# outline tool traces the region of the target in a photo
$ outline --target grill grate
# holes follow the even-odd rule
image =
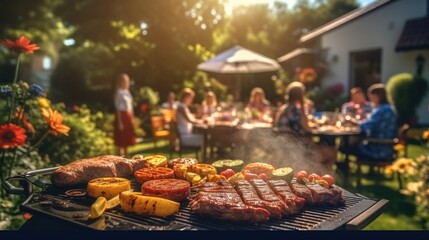
[[[254,224],[227,222],[199,216],[192,212],[188,206],[188,202],[182,203],[180,211],[176,214],[167,218],[163,218],[144,216],[137,216],[132,214],[128,214],[118,209],[113,209],[108,211],[99,219],[91,221],[83,218],[78,214],[68,211],[58,211],[52,203],[56,201],[74,204],[87,211],[93,199],[85,198],[75,198],[71,199],[63,195],[55,194],[51,194],[44,192],[32,194],[21,206],[22,210],[34,214],[40,214],[62,220],[74,224],[94,229],[115,230],[325,230],[344,229],[347,222],[352,220],[373,206],[378,201],[365,198],[351,193],[342,189],[346,200],[345,206],[327,207],[305,207],[303,211],[299,214],[278,220],[274,219],[262,224]]]

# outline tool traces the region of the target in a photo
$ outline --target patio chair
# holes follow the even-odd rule
[[[177,152],[179,153],[179,157],[182,157],[182,151],[185,150],[190,150],[195,151],[195,156],[198,160],[199,150],[200,152],[201,148],[200,146],[192,146],[184,145],[182,142],[180,133],[178,130],[176,121],[172,120],[169,124],[169,128],[170,134],[169,133],[170,153],[170,158],[172,158],[172,155],[173,151]]]
[[[396,157],[395,154],[394,155],[390,157],[385,159],[381,159],[377,161],[360,157],[357,157],[356,161],[357,167],[357,187],[360,191],[361,188],[362,172],[362,166],[367,166],[371,169],[375,167],[379,169],[383,169],[388,166],[392,164]],[[386,144],[393,147],[393,146],[399,142],[399,138],[389,139],[381,139],[369,138],[365,138],[363,143],[369,143]],[[399,188],[402,188],[402,182],[401,177],[399,173],[398,172],[396,177],[397,177],[399,185]]]
[[[152,115],[150,121],[151,119],[151,128],[154,147],[157,148],[157,141],[163,139],[169,140],[169,135],[170,133],[168,129],[166,129],[166,123],[165,119],[163,115]]]

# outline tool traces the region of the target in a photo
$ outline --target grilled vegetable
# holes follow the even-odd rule
[[[112,177],[105,177],[103,178],[97,178],[90,181],[87,186],[87,192],[88,196],[95,198],[97,198],[101,196],[106,197],[104,198],[109,199],[113,198],[121,193],[121,192],[126,191],[131,189],[131,186],[130,181],[124,178]]]
[[[139,215],[150,215],[154,216],[165,217],[173,214],[179,211],[180,203],[172,201],[167,199],[155,197],[145,196],[138,192],[124,192],[120,194],[120,204],[122,208],[125,212],[133,213]]]
[[[229,182],[234,185],[237,180],[243,180],[244,178],[244,176],[242,172],[239,172],[237,173],[228,179]]]
[[[219,174],[221,175],[225,177],[225,178],[229,178],[233,176],[235,174],[234,170],[230,169],[227,169],[223,171]]]
[[[203,177],[207,176],[209,174],[213,175],[217,174],[217,172],[216,168],[208,164],[193,164],[188,167],[188,171],[195,173]]]
[[[318,179],[316,180],[315,181],[315,182],[323,187],[328,189],[329,187],[329,186],[328,182],[322,179]]]
[[[147,161],[149,167],[167,167],[167,158],[165,156],[161,155],[152,155],[150,156],[146,156],[145,158]]]
[[[186,179],[186,174],[188,170],[188,166],[190,165],[184,164],[176,164],[175,166],[174,164],[173,171],[174,169],[174,174],[175,178],[182,179]]]
[[[308,173],[306,171],[302,170],[302,171],[297,172],[295,175],[297,182],[302,183],[306,182],[307,180],[308,182],[307,176],[308,178]]]
[[[322,176],[321,179],[326,181],[327,182],[329,187],[330,187],[334,184],[335,180],[334,179],[331,175],[327,174],[326,174]]]
[[[105,197],[98,197],[95,202],[91,205],[90,212],[88,217],[91,218],[98,218],[103,214],[107,207],[107,201]]]
[[[255,163],[250,163],[246,165],[243,169],[243,170],[247,170],[251,172],[251,173],[258,174],[264,173],[268,176],[270,177],[272,172],[275,168],[271,165],[266,163],[258,162],[253,162]]]
[[[231,160],[227,159],[229,160],[219,160],[212,163],[212,167],[213,166],[220,172],[230,168],[237,172],[240,171],[244,162],[243,160]]]
[[[314,173],[313,173],[308,176],[308,180],[311,182],[315,182],[315,181],[320,179],[320,176],[318,174]]]
[[[202,183],[203,179],[199,174],[191,172],[187,172],[185,175],[185,179],[190,183],[191,183],[192,186],[196,186]]]
[[[110,209],[114,208],[119,205],[120,205],[120,202],[119,195],[118,195],[113,198],[107,201],[106,205],[106,209]]]
[[[221,180],[226,180],[227,178],[225,176],[217,174],[213,175],[209,175],[211,174],[207,175],[207,181],[210,182],[218,183]]]
[[[293,178],[293,169],[289,167],[283,167],[285,168],[281,168],[275,169],[272,173],[272,177],[276,179],[284,180],[289,183]]]

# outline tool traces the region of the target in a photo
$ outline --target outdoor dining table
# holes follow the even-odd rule
[[[209,124],[193,124],[193,132],[203,134],[202,160],[204,162],[206,162],[208,158],[207,153],[207,147],[213,147],[209,145],[210,141],[211,143],[210,138],[213,133],[219,134],[220,133],[225,134],[221,137],[227,142],[231,142],[236,141],[237,144],[246,140],[246,136],[250,131],[263,130],[267,130],[271,131],[272,127],[272,123],[253,121],[255,122],[238,123],[236,120],[231,122],[216,122]]]
[[[313,136],[326,137],[341,138],[341,140],[345,149],[349,149],[349,141],[351,136],[358,136],[361,134],[361,130],[358,126],[350,127],[325,127],[321,127],[312,129],[311,133]],[[340,166],[337,162],[337,167],[342,166],[343,173],[345,178],[344,185],[347,185],[349,176],[349,154],[345,152],[344,163]]]

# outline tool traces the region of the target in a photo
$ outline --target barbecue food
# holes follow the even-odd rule
[[[172,201],[167,199],[155,197],[148,196],[144,196],[138,192],[124,192],[120,194],[120,204],[122,208],[125,212],[133,213],[139,215],[144,215],[146,214],[155,216],[164,217],[171,215],[179,211],[180,203]]]
[[[213,165],[217,170],[217,171],[221,172],[227,169],[232,169],[237,172],[241,170],[244,163],[244,161],[242,160],[231,160],[227,159],[229,160],[219,160],[212,163],[212,167]]]
[[[198,214],[223,220],[242,222],[250,222],[252,223],[265,222],[269,220],[270,213],[266,209],[249,206],[243,203],[243,202],[233,186],[226,181],[220,181],[220,185],[209,182],[204,184],[199,188],[199,192],[191,198],[194,198],[189,204],[192,210]]]
[[[135,177],[138,182],[142,183],[150,180],[163,179],[174,178],[174,172],[172,169],[163,167],[150,167],[148,168],[144,168],[137,170],[134,174]]]
[[[196,173],[201,176],[204,177],[208,175],[208,174],[213,175],[217,174],[217,172],[216,168],[208,164],[201,164],[197,163],[199,164],[194,164],[189,166],[188,169],[188,171]]]
[[[305,199],[307,204],[312,205],[326,206],[328,205],[332,206],[341,205],[345,203],[345,199],[342,195],[342,191],[336,187],[326,188],[316,183],[311,182],[304,185],[296,182],[291,183],[293,191],[296,195]]]
[[[136,159],[134,160],[112,155],[105,155],[96,157],[78,160],[59,168],[52,173],[51,177],[51,181],[54,185],[62,187],[81,184],[85,184],[93,179],[103,177],[126,177],[130,176],[138,169],[146,167],[146,160],[142,159]]]
[[[341,205],[345,203],[345,200],[342,195],[342,191],[341,190],[337,188],[333,188],[327,189],[316,183],[307,183],[306,185],[310,190],[312,193],[315,204],[324,206],[328,205],[332,206]]]
[[[258,162],[253,162],[255,163],[250,163],[246,165],[243,169],[243,171],[249,171],[252,173],[256,174],[260,174],[264,173],[268,176],[271,176],[273,170],[275,170],[275,168],[271,165],[266,163]]]
[[[281,208],[281,213],[283,216],[287,216],[292,215],[292,214],[287,205],[280,199],[278,195],[277,196],[265,181],[261,179],[253,179],[249,181],[250,183],[254,188],[257,192],[260,198],[265,201],[269,202]]]
[[[305,199],[299,197],[294,194],[289,186],[286,181],[282,180],[271,180],[267,182],[269,183],[268,184],[275,193],[276,194],[283,200],[288,207],[289,211],[291,215],[301,212],[301,211],[305,204]]]
[[[143,183],[141,188],[143,195],[153,196],[158,197],[165,198],[173,201],[180,202],[187,198],[190,194],[190,183],[186,181],[177,179],[160,179],[158,180],[151,180]]]
[[[174,159],[168,160],[168,167],[173,169],[176,164],[181,164],[188,165],[197,164],[198,162],[198,160],[194,158],[178,158]]]
[[[266,209],[270,214],[270,217],[280,219],[282,216],[282,209],[275,203],[270,202],[262,200],[258,195],[258,194],[251,184],[246,180],[238,180],[235,184],[235,188],[243,200],[245,204],[253,207]]]
[[[106,177],[104,178],[97,178],[90,181],[89,182],[87,186],[87,194],[91,197],[95,198],[102,197],[100,196],[107,198],[105,199],[110,199],[120,194],[121,192],[126,191],[131,189],[131,185],[129,180],[123,178],[111,177]]]
[[[308,204],[313,205],[317,202],[314,201],[312,193],[310,189],[309,189],[304,185],[293,181],[292,183],[291,181],[291,188],[295,194],[297,196],[305,199],[307,205]]]
[[[143,158],[146,159],[147,163],[149,167],[167,167],[167,158],[165,156],[159,155],[150,155],[152,156],[147,156]]]

